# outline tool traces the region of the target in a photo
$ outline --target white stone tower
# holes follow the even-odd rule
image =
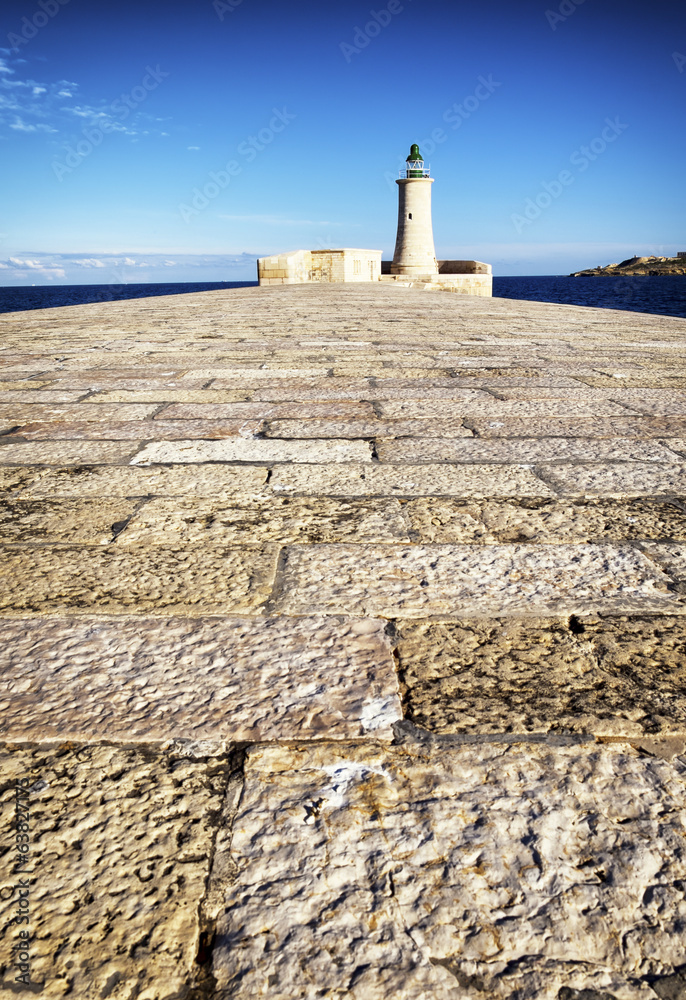
[[[438,274],[433,238],[431,211],[431,185],[434,181],[430,176],[430,171],[426,169],[417,144],[413,144],[406,161],[407,167],[396,182],[399,187],[398,224],[395,250],[390,274],[417,276]]]

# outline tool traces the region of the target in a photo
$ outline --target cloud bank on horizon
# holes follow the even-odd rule
[[[257,255],[245,254],[236,255],[206,254],[103,254],[97,257],[72,254],[57,254],[35,253],[0,259],[0,286],[10,284],[124,284],[148,282],[207,281],[255,280]],[[241,273],[246,277],[227,277],[228,273]],[[184,278],[177,278],[180,272]]]
[[[669,254],[685,249],[680,171],[686,149],[683,121],[686,72],[686,7],[652,9],[638,0],[566,0],[562,5],[491,0],[489,17],[466,5],[455,20],[452,0],[436,0],[429,10],[411,0],[393,0],[372,10],[360,3],[323,9],[311,0],[290,7],[254,0],[181,6],[123,1],[114,8],[55,0],[6,0],[0,33],[0,148],[3,152],[5,205],[0,222],[0,284],[160,281],[253,280],[255,257],[299,247],[368,246],[392,254],[397,208],[395,179],[411,142],[417,141],[432,169],[435,243],[438,256],[488,260],[499,274],[561,273],[638,254]]]

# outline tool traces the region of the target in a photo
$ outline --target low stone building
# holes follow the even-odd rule
[[[305,250],[301,249],[258,259],[258,280],[260,285],[293,284],[308,282],[361,282],[378,281],[381,274],[381,250],[341,248],[337,249]]]

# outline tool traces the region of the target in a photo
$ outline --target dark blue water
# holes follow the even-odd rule
[[[686,276],[638,276],[624,277],[515,276],[493,278],[493,296],[501,297],[625,310],[686,318]],[[254,281],[239,282],[97,285],[78,285],[15,287],[0,288],[0,312],[17,311],[88,303],[241,287],[256,285]]]
[[[18,311],[155,296],[188,293],[257,285],[256,281],[240,282],[180,283],[103,284],[17,287],[0,287],[0,312]]]
[[[573,277],[572,276],[529,276],[493,277],[493,296],[520,299],[642,312],[669,316],[686,317],[686,275]]]

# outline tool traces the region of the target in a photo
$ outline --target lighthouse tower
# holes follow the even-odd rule
[[[413,144],[406,161],[406,169],[396,182],[399,187],[398,221],[397,234],[391,274],[417,276],[436,275],[438,271],[433,239],[431,209],[431,187],[433,180],[430,176],[430,171],[426,169],[417,144]]]

